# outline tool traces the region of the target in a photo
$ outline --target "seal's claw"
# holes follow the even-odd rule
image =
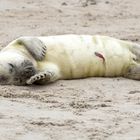
[[[31,79],[28,79],[26,82],[27,85],[31,85],[32,84]]]

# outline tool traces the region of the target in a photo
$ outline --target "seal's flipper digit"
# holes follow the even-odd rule
[[[43,60],[45,57],[47,48],[43,42],[37,38],[35,37],[19,37],[21,38],[17,39],[17,42],[20,44],[25,46],[25,47],[31,54],[36,60]]]
[[[46,72],[42,72],[37,74],[33,76],[28,80],[25,82],[29,85],[30,85],[34,83],[42,84],[52,82],[52,81],[54,74],[54,73],[48,71]]]

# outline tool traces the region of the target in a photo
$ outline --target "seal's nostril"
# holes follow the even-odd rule
[[[22,80],[22,79],[19,79],[20,83],[24,82]]]

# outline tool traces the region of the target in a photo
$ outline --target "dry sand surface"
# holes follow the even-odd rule
[[[121,78],[86,78],[88,79],[72,80],[66,81],[62,80],[50,85],[42,86],[19,87],[17,86],[0,86],[0,140],[119,140],[140,140],[140,82]],[[107,35],[126,40],[130,40],[134,42],[140,43],[140,0],[0,0],[0,44],[1,48],[8,44],[12,40],[20,36],[31,35],[41,36],[71,33],[82,34],[96,34]]]

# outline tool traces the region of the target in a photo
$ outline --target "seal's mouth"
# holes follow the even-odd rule
[[[0,83],[1,85],[5,85],[8,84],[9,78],[7,75],[0,75]]]

